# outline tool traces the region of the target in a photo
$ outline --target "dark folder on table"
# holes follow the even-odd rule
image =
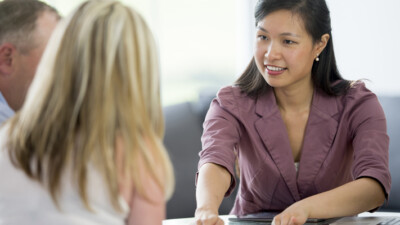
[[[261,213],[249,214],[243,216],[239,216],[235,218],[229,218],[229,224],[235,225],[234,224],[240,225],[253,224],[271,224],[272,221],[274,217],[280,213],[281,212],[259,212]],[[312,219],[308,219],[306,223],[321,224],[326,224],[325,221],[327,220],[323,219],[318,219],[310,218]]]
[[[362,217],[352,216],[354,217],[349,217],[326,219],[311,219],[313,218],[307,220],[306,224],[315,225],[325,225],[329,224],[336,225],[400,225],[400,217],[394,217],[390,216],[384,217],[380,216]],[[260,212],[262,213],[249,214],[244,216],[240,216],[233,218],[229,218],[229,225],[270,225],[273,219],[276,215],[281,212]]]

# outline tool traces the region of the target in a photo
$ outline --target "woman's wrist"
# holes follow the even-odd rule
[[[199,212],[207,212],[214,213],[218,215],[218,207],[207,205],[203,205],[205,206],[198,206],[196,209],[195,214]]]
[[[314,203],[312,198],[307,198],[295,203],[299,205],[296,207],[300,207],[307,217],[308,218],[314,218],[313,215],[314,214],[316,214],[313,211],[313,204],[316,204]]]

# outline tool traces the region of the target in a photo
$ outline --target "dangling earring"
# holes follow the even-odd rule
[[[318,62],[320,60],[318,54],[315,60],[316,61]]]

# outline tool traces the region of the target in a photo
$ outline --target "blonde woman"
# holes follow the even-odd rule
[[[107,224],[160,224],[165,215],[165,200],[171,195],[173,180],[172,168],[169,159],[162,143],[163,131],[163,120],[160,102],[158,61],[152,34],[141,16],[133,10],[116,1],[108,0],[92,0],[84,3],[71,15],[60,22],[49,42],[42,59],[22,110],[0,129],[0,141],[0,224],[77,224],[84,225]]]

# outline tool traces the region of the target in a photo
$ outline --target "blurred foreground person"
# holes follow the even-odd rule
[[[137,12],[117,1],[107,0],[95,0],[85,2],[71,15],[61,21],[54,32],[44,53],[23,108],[0,129],[0,175],[2,179],[0,187],[0,221],[5,224],[77,224],[84,225],[107,224],[161,224],[165,216],[165,201],[171,194],[173,187],[173,177],[171,164],[162,142],[163,132],[163,119],[160,101],[158,59],[152,35],[144,20]]]

